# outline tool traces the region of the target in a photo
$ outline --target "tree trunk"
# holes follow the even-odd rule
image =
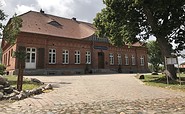
[[[17,89],[18,91],[22,91],[23,77],[23,71],[21,63],[19,63],[18,75],[17,82]]]
[[[162,54],[166,60],[165,56],[166,57],[171,57],[171,46],[169,45],[167,40],[163,37],[160,37],[158,34],[157,39],[157,41],[161,50]],[[176,80],[177,78],[176,71],[174,65],[173,64],[171,65],[164,65],[167,67],[165,72],[166,76],[170,77],[172,80]]]
[[[147,22],[148,22],[152,29],[152,33],[156,36],[157,40],[157,41],[159,44],[159,46],[161,50],[163,56],[165,57],[169,57],[171,56],[171,52],[172,48],[168,42],[168,41],[169,40],[165,39],[165,35],[163,35],[163,34],[158,28],[157,22],[158,22],[153,15],[151,11],[149,6],[147,5],[146,4],[143,8],[143,10],[147,18]],[[170,77],[173,80],[177,79],[177,75],[176,74],[174,65],[166,65],[167,67],[166,69],[167,73],[166,71],[166,76]]]

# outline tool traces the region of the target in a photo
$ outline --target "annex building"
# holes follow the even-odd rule
[[[108,39],[104,38],[97,38],[95,34],[96,28],[92,24],[80,21],[79,22],[76,18],[68,19],[40,12],[29,11],[27,13],[20,15],[21,19],[23,20],[19,35],[17,36],[15,45],[11,46],[3,38],[1,47],[3,51],[2,62],[7,68],[5,69],[11,73],[16,73],[18,66],[18,60],[12,57],[13,52],[17,50],[21,47],[25,50],[27,54],[25,62],[25,75],[54,75],[73,74],[96,73],[111,73],[118,72],[118,69],[125,73],[132,72],[136,73],[139,72],[148,72],[147,49],[139,42],[134,44],[130,47],[126,45],[122,47],[116,47],[110,44]]]

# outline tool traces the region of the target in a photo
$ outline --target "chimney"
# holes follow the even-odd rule
[[[40,13],[44,14],[44,12],[41,8]]]
[[[77,18],[73,17],[72,20],[76,21],[76,19]]]

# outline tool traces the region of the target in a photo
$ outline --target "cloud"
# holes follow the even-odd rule
[[[48,1],[44,0],[37,0],[38,6],[39,7],[45,11],[47,13],[54,15],[65,17],[71,17],[71,14],[72,16],[74,12],[71,7],[71,4],[74,4],[74,0],[46,0]]]
[[[1,0],[0,2],[0,6],[1,4],[4,8],[6,6],[6,2],[3,0]]]
[[[37,11],[36,8],[35,8],[31,6],[21,5],[17,5],[15,10],[18,15],[22,14],[31,10],[32,11]]]
[[[62,17],[70,18],[75,17],[78,19],[76,20],[81,20],[91,22],[96,15],[96,13],[100,11],[104,6],[101,0],[1,0],[0,1],[3,1],[4,6],[3,7],[4,12],[10,16],[8,18],[12,17],[12,16],[14,13],[21,14],[31,10],[36,11],[40,11],[40,9],[44,10],[46,12],[44,13],[55,15]]]
[[[49,1],[43,0],[37,0],[38,6],[38,7],[42,8],[45,12],[50,14],[59,16],[69,18],[75,17],[79,20],[88,21],[88,22],[92,22],[93,18],[95,17],[97,12],[98,12],[104,7],[105,7],[102,2],[103,1],[97,0],[52,0],[54,1],[47,0]]]

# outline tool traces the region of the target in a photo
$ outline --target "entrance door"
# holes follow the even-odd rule
[[[99,69],[103,69],[104,67],[104,53],[102,52],[98,52],[98,67]]]
[[[36,48],[26,48],[26,55],[27,53],[26,60],[26,67],[25,65],[26,69],[36,69]]]

